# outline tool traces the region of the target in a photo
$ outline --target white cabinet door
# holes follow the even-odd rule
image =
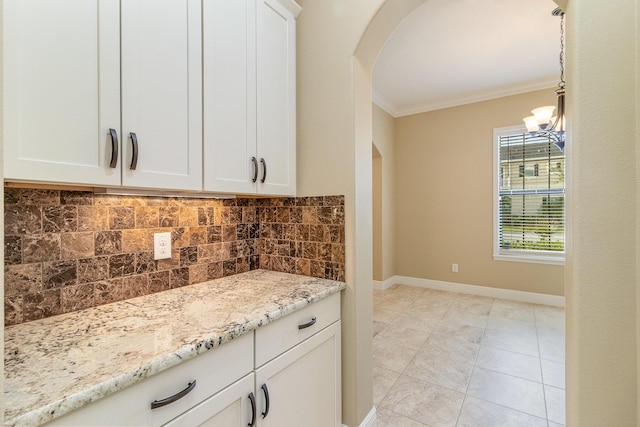
[[[201,4],[201,0],[129,0],[122,2],[121,26],[122,38],[122,97],[123,185],[133,187],[202,190],[202,167]],[[133,163],[137,153],[137,165]]]
[[[241,193],[255,193],[257,172],[256,146],[255,67],[255,0],[205,0],[203,4],[204,134],[205,190]]]
[[[251,399],[254,399],[254,375],[250,374],[216,394],[165,425],[165,427],[245,427],[251,424],[252,419],[258,415],[252,409]],[[253,408],[255,408],[255,399],[254,404]]]
[[[295,87],[295,19],[301,8],[291,0],[206,0],[203,5],[204,126],[205,190],[268,195],[295,195],[296,166]]]
[[[56,182],[69,182],[92,185],[120,185],[119,160],[116,169],[109,168],[112,154],[112,144],[109,129],[120,130],[120,77],[119,0],[5,0],[3,6],[4,44],[4,176],[9,179]]]
[[[279,195],[295,195],[296,175],[296,71],[295,44],[296,34],[295,17],[300,8],[291,1],[269,0],[258,0],[257,15],[257,136],[258,158],[261,163],[260,175],[258,181],[258,192],[262,194]]]
[[[341,426],[341,397],[340,328],[341,322],[338,321],[256,370],[256,385],[258,421],[258,427],[295,427],[299,426],[314,427]],[[260,416],[265,411],[265,417]],[[267,392],[269,397],[267,405]],[[266,391],[262,388],[265,384]]]

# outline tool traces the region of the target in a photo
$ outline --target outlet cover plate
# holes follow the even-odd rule
[[[154,258],[155,260],[171,258],[172,249],[171,248],[171,232],[164,232],[162,233],[154,233]]]

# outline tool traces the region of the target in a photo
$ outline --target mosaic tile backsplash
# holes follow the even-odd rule
[[[345,261],[343,196],[280,198],[199,199],[195,198],[117,196],[87,192],[11,188],[5,187],[5,325],[11,325],[201,282],[259,268],[344,281]],[[172,234],[172,259],[153,260],[153,233],[167,231]]]

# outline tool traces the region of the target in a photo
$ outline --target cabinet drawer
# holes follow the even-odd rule
[[[340,319],[340,293],[336,293],[320,301],[301,309],[255,331],[255,367],[261,366],[275,357]],[[311,323],[315,317],[315,323],[302,329],[298,327]]]
[[[248,333],[243,336],[158,374],[150,377],[129,387],[52,421],[48,426],[135,426],[155,426],[164,424],[235,381],[252,371],[253,347],[253,334]],[[183,390],[196,379],[196,387],[182,398],[170,404],[151,410],[151,402],[172,396]]]
[[[250,399],[253,398],[254,384],[254,375],[253,373],[246,376],[173,420],[162,427],[194,427],[198,426],[207,427],[217,426],[230,427],[242,427],[250,425],[250,420],[257,415],[252,413]]]

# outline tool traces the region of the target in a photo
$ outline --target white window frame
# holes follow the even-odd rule
[[[493,129],[493,185],[493,259],[499,261],[508,261],[532,263],[559,265],[564,265],[565,261],[565,252],[551,251],[538,251],[519,249],[504,249],[500,248],[500,213],[499,209],[500,203],[500,158],[499,141],[501,136],[506,135],[512,135],[522,133],[526,133],[528,129],[523,125],[512,126],[497,128]],[[565,238],[566,236],[566,220],[565,222]]]

